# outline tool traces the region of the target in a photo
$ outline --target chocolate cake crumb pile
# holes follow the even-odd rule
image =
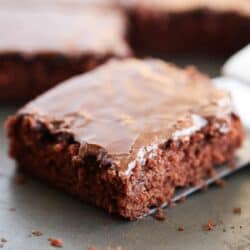
[[[53,238],[49,238],[48,241],[49,241],[51,246],[59,248],[62,248],[63,246],[63,241],[61,239]]]
[[[158,208],[154,214],[153,215],[153,216],[156,220],[163,221],[166,219],[166,215],[163,209],[159,208]]]
[[[16,211],[16,208],[10,208],[9,211],[14,212]]]
[[[242,211],[240,207],[236,207],[234,208],[233,209],[233,213],[236,214],[241,214]]]
[[[215,224],[212,220],[208,220],[207,224],[203,225],[203,230],[207,231],[211,231],[215,228],[216,224],[216,222]]]
[[[38,237],[43,235],[43,233],[41,231],[37,230],[33,230],[32,232],[32,236],[34,236]]]

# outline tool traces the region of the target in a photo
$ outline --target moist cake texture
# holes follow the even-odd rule
[[[82,7],[77,10],[70,10],[64,11],[57,9],[43,9],[33,8],[23,9],[7,8],[0,8],[0,31],[3,35],[0,40],[0,100],[8,102],[13,101],[23,101],[31,98],[70,76],[85,72],[104,62],[111,57],[123,58],[129,56],[131,52],[125,40],[125,36],[126,20],[124,15],[120,10],[113,8]]]
[[[241,0],[237,1],[231,0],[178,0],[174,1],[160,0],[130,0],[132,1],[121,0],[122,4],[127,8],[130,22],[129,33],[130,41],[131,45],[135,51],[140,54],[180,53],[201,53],[217,55],[228,55],[247,45],[250,41],[250,4],[249,0]]]
[[[216,168],[221,164],[233,160],[237,148],[241,145],[243,138],[243,130],[239,118],[234,114],[230,97],[226,91],[216,88],[209,79],[192,68],[182,70],[158,60],[150,59],[146,60],[126,59],[122,61],[112,60],[93,71],[66,81],[26,105],[15,115],[10,118],[6,125],[10,142],[10,154],[17,162],[21,169],[90,203],[129,219],[140,218],[148,213],[150,208],[157,207],[171,199],[178,188],[202,183],[207,176],[216,174]]]

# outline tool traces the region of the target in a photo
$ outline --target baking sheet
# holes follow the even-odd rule
[[[196,250],[209,249],[230,250],[234,249],[245,250],[250,249],[250,199],[249,195],[250,185],[250,171],[248,167],[226,179],[226,186],[222,188],[213,186],[206,191],[198,192],[187,199],[184,203],[180,203],[176,207],[166,209],[167,219],[161,222],[149,217],[133,222],[128,222],[116,217],[109,216],[103,211],[85,204],[61,192],[46,186],[35,180],[28,178],[27,183],[18,186],[14,181],[15,169],[14,163],[6,156],[7,144],[3,131],[2,125],[7,116],[15,111],[16,107],[0,107],[0,122],[1,126],[0,135],[0,160],[0,238],[5,237],[8,241],[2,249],[17,250],[35,249],[39,250],[52,249],[47,239],[51,237],[61,238],[64,242],[64,249],[84,250],[91,245],[102,247],[113,246],[122,246],[124,250],[163,250],[167,249],[174,250],[188,249]],[[250,158],[250,140],[249,137],[240,153],[242,161],[247,162]],[[213,231],[206,232],[201,228],[209,219],[213,220],[217,225]],[[213,62],[210,67],[199,64],[203,70],[209,68],[208,72],[216,76],[219,66]],[[40,237],[30,237],[32,230],[40,230],[44,235]],[[241,207],[243,213],[239,215],[232,212],[233,207]],[[181,232],[177,231],[178,226],[184,226],[185,230]],[[16,211],[9,210],[14,207]]]

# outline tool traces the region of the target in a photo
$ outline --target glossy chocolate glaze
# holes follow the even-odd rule
[[[65,131],[73,135],[74,139],[81,144],[80,156],[82,157],[86,154],[97,154],[104,151],[118,161],[118,165],[127,165],[135,159],[139,160],[154,148],[170,139],[177,140],[181,138],[187,138],[207,124],[207,118],[212,117],[222,118],[226,122],[232,110],[230,95],[226,91],[217,89],[206,76],[202,75],[192,68],[182,70],[158,60],[149,59],[144,61],[133,59],[127,59],[123,61],[114,60],[89,73],[73,78],[56,87],[29,103],[18,112],[22,114],[29,114],[44,123],[53,134],[61,131]],[[230,124],[222,125],[227,128]]]
[[[152,156],[159,146],[170,140],[188,139],[193,134],[208,124],[210,117],[223,122],[215,124],[221,132],[226,133],[231,130],[229,120],[232,110],[231,100],[228,92],[221,89],[217,89],[209,79],[192,68],[183,70],[159,60],[150,59],[146,60],[127,59],[122,61],[113,60],[93,71],[73,78],[61,84],[29,103],[19,111],[19,114],[28,114],[45,124],[52,134],[64,131],[72,135],[76,141],[81,144],[79,156],[83,157],[87,154],[93,154],[98,156],[100,152],[105,152],[124,170],[125,175],[135,165],[135,161],[143,165],[145,157]]]

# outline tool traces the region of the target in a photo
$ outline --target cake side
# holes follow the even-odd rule
[[[20,168],[44,180],[73,194],[83,200],[129,219],[139,218],[148,213],[149,209],[171,200],[176,189],[190,185],[195,185],[216,172],[217,165],[233,160],[236,151],[241,145],[244,135],[240,120],[233,112],[233,108],[229,94],[221,89],[217,89],[209,79],[192,68],[182,70],[158,60],[145,60],[127,59],[123,61],[113,60],[86,74],[71,79],[54,88],[26,105],[6,123],[7,129],[10,140],[10,154],[17,162]]]
[[[50,134],[46,125],[35,119],[31,116],[17,116],[9,119],[6,125],[8,130],[8,134],[10,141],[10,146],[9,150],[10,156],[16,160],[20,169],[48,183],[52,186],[62,189],[70,194],[75,196],[82,200],[93,204],[99,207],[105,208],[109,213],[119,213],[117,206],[117,201],[122,194],[122,182],[115,171],[108,166],[101,166],[95,154],[90,154],[78,161],[80,143],[74,140],[70,134],[66,133],[61,133],[57,135]]]
[[[177,1],[139,1],[130,2],[122,1],[126,8],[129,18],[129,38],[132,48],[139,54],[147,54],[156,55],[160,53],[175,54],[179,54],[184,53],[188,54],[193,53],[200,53],[218,55],[229,55],[247,45],[250,40],[250,6],[249,2],[244,0],[239,2],[231,1],[187,1],[183,0]]]
[[[4,104],[11,103],[23,103],[35,97],[54,86],[60,82],[75,75],[89,71],[102,64],[111,58],[116,57],[115,55],[108,54],[104,55],[92,54],[87,54],[76,56],[72,56],[54,53],[47,53],[34,55],[30,57],[15,53],[5,53],[0,55],[0,102]]]

